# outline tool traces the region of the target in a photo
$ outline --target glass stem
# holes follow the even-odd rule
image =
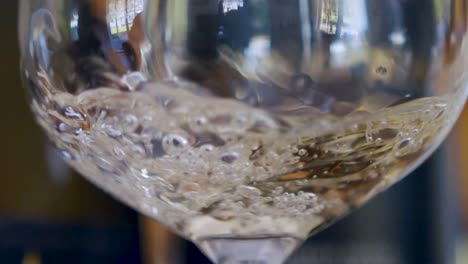
[[[209,238],[197,241],[196,244],[215,264],[282,264],[296,248],[300,245],[302,241],[295,238],[287,237],[245,238],[221,238]]]

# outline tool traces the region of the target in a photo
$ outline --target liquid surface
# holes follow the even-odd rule
[[[186,237],[197,240],[213,237],[249,237],[284,236],[305,239],[309,234],[357,207],[399,179],[446,134],[463,103],[464,96],[427,97],[388,107],[389,100],[381,100],[381,107],[365,105],[369,101],[376,101],[369,96],[363,98],[353,111],[344,117],[322,112],[301,102],[287,102],[271,111],[260,109],[232,99],[224,99],[201,93],[188,84],[160,83],[146,83],[133,93],[109,88],[99,88],[74,95],[59,92],[51,96],[47,105],[33,101],[33,108],[41,125],[69,163],[89,179],[124,201],[175,230]]]

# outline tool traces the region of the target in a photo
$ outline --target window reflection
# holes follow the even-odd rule
[[[367,14],[365,0],[355,0],[351,1],[335,0],[321,0],[320,17],[320,31],[330,35],[334,35],[339,34],[339,37],[351,36],[355,36],[367,30]]]
[[[117,35],[124,34],[130,31],[133,25],[134,20],[137,15],[143,11],[144,5],[144,0],[108,0],[108,19],[107,17],[110,33],[113,35]]]
[[[320,21],[320,30],[325,33],[332,35],[336,34],[337,26],[339,15],[338,1],[334,0],[323,0],[322,2],[321,0]]]
[[[228,12],[237,10],[240,8],[244,7],[244,0],[224,0],[223,3],[223,13],[227,13]]]
[[[342,28],[341,37],[346,36],[355,36],[360,34],[366,31],[368,27],[367,11],[366,7],[365,0],[354,0],[352,1],[344,1],[342,10],[343,14],[343,24]]]

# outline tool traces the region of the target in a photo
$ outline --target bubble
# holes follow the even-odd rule
[[[122,136],[123,132],[120,128],[117,128],[111,125],[104,125],[103,127],[103,131],[108,135],[111,137],[115,137],[114,138]]]
[[[414,143],[412,138],[405,138],[397,143],[394,147],[395,155],[398,157],[400,157],[408,155],[416,151],[416,147]]]
[[[231,164],[235,162],[238,158],[239,155],[236,153],[227,153],[222,155],[221,160],[226,163]]]
[[[294,154],[298,153],[299,149],[295,146],[294,145],[291,149],[291,152]]]
[[[240,195],[245,197],[248,198],[260,196],[262,194],[261,190],[255,187],[244,185],[240,185],[242,186],[237,187],[237,191]]]
[[[212,152],[215,148],[216,147],[210,144],[204,144],[206,145],[202,145],[200,148],[201,151],[206,152]]]
[[[387,68],[383,66],[380,66],[376,68],[376,73],[382,75],[386,75],[388,73],[388,69]]]
[[[79,111],[79,110],[72,106],[65,106],[63,110],[63,115],[67,117],[68,118],[81,121],[85,121],[85,115]]]
[[[179,153],[182,149],[188,145],[188,143],[187,139],[182,136],[175,134],[171,134],[164,136],[164,137],[162,141],[162,145],[165,151],[169,153]]]
[[[56,130],[60,133],[73,135],[77,136],[81,134],[82,130],[80,127],[75,127],[63,122],[60,122],[56,124]]]
[[[60,122],[57,126],[57,131],[63,133],[69,131],[69,126],[67,124]]]
[[[136,116],[132,115],[126,115],[124,119],[123,126],[125,131],[128,132],[135,132],[135,131],[139,125],[138,119]]]
[[[205,132],[194,134],[196,133],[190,135],[195,137],[194,139],[195,143],[192,145],[195,147],[199,147],[206,144],[210,144],[219,147],[217,146],[222,146],[226,144],[226,142],[219,136],[215,133],[205,131]],[[189,131],[192,132],[194,131]]]
[[[144,178],[152,178],[153,176],[152,174],[151,176],[146,168],[144,168],[140,171],[139,175]]]
[[[313,193],[307,192],[308,193],[303,192],[305,193],[297,194],[299,195],[301,199],[310,200],[315,200],[317,199],[317,195]]]
[[[202,116],[197,118],[196,118],[194,122],[195,122],[195,124],[199,126],[203,126],[207,124],[208,123],[208,119],[206,117]]]
[[[280,186],[276,187],[272,192],[272,194],[277,195],[279,195],[283,193],[284,192],[284,188]]]
[[[301,149],[298,151],[298,155],[303,156],[305,156],[307,154],[307,150],[305,149]]]
[[[62,150],[59,150],[59,153],[61,157],[67,160],[74,160],[75,158],[70,152],[64,149],[60,149]]]

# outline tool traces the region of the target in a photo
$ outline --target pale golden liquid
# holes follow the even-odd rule
[[[374,102],[376,98],[364,97],[351,113],[341,117],[312,108],[288,103],[282,109],[271,111],[259,109],[234,100],[198,95],[186,89],[167,84],[148,84],[137,92],[124,92],[108,88],[86,91],[76,96],[64,93],[55,93],[47,104],[32,103],[40,123],[71,165],[91,180],[120,199],[171,227],[181,234],[194,239],[217,236],[230,237],[275,236],[288,236],[305,239],[308,234],[358,206],[399,179],[448,132],[463,102],[463,96],[431,97],[414,100],[394,106],[371,110],[365,102]]]

